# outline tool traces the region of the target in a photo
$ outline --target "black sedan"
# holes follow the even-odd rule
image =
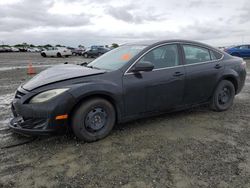
[[[203,104],[210,104],[211,109],[217,111],[223,111],[228,109],[232,106],[235,95],[239,93],[243,87],[246,75],[246,63],[241,58],[235,57],[204,44],[192,41],[178,40],[167,40],[158,42],[143,42],[124,45],[109,52],[98,58],[87,65],[79,65],[65,64],[52,67],[42,72],[18,88],[12,104],[12,110],[14,117],[10,123],[10,127],[13,131],[24,134],[35,134],[42,135],[70,128],[78,138],[90,142],[95,141],[103,138],[109,134],[115,124],[127,121],[171,111],[176,111]]]
[[[81,54],[86,58],[92,57],[93,58],[98,57],[104,54],[109,51],[110,51],[110,49],[103,47],[94,46],[88,49],[84,52]]]

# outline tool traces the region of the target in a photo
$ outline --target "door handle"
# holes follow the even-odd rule
[[[222,66],[220,64],[216,64],[214,68],[216,69],[220,69]]]
[[[172,75],[175,77],[183,76],[184,74],[180,72],[176,72]]]

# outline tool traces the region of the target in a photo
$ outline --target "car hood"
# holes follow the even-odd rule
[[[94,69],[82,66],[69,64],[62,64],[64,65],[60,65],[54,66],[43,71],[37,75],[27,82],[22,86],[23,88],[24,89],[29,91],[44,85],[50,84],[56,82],[70,79],[79,77],[83,77],[92,75],[101,74],[105,72],[105,70],[102,70]]]

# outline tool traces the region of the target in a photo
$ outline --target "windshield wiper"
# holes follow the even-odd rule
[[[85,66],[89,68],[101,70],[100,68],[94,66],[88,65]]]
[[[102,69],[91,65],[87,65],[90,63],[85,62],[77,65],[83,66],[94,69],[102,70]]]

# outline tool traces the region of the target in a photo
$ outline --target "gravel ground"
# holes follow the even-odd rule
[[[32,62],[38,72],[46,68],[46,66],[65,62],[74,63],[87,61],[81,57],[59,58],[42,58],[39,54],[25,53],[14,53],[10,54],[0,54],[0,176],[0,187],[109,187],[144,187],[176,187],[180,188],[207,187],[224,187],[250,188],[250,77],[247,78],[244,89],[235,99],[233,107],[229,111],[219,113],[211,111],[205,107],[196,108],[184,111],[131,122],[116,127],[106,139],[90,144],[77,141],[73,136],[69,135],[37,138],[37,139],[23,137],[12,133],[8,130],[7,125],[11,116],[9,108],[9,104],[19,84],[30,78],[23,67]],[[2,148],[7,146],[25,142],[29,143],[11,148]],[[249,77],[250,71],[250,60],[247,61]]]

